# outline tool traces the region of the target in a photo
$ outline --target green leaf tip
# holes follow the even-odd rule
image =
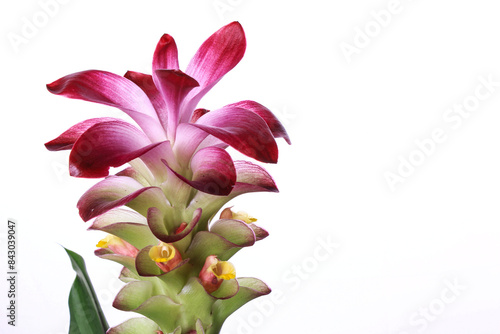
[[[105,334],[109,327],[102,310],[91,282],[87,272],[84,259],[78,254],[63,247],[70,258],[72,266],[76,273],[76,277],[71,288],[68,301],[70,312],[70,323],[69,334]]]

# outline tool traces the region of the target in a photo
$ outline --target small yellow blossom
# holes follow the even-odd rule
[[[233,264],[227,261],[218,261],[217,263],[213,264],[210,268],[214,274],[217,278],[225,280],[234,279],[236,276],[235,268]]]
[[[149,256],[153,261],[158,262],[167,262],[174,258],[176,254],[176,249],[172,245],[161,242],[159,245],[155,246],[152,247],[149,252]]]
[[[222,211],[220,218],[223,219],[232,219],[244,221],[245,223],[249,224],[253,223],[257,221],[257,218],[251,216],[247,213],[243,211],[241,211],[235,212],[230,209],[232,208],[227,208]]]

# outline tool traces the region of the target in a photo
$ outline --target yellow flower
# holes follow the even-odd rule
[[[199,277],[203,286],[208,293],[212,293],[218,289],[224,280],[228,280],[233,279],[236,277],[235,267],[230,262],[226,261],[220,261],[215,254],[207,257],[204,266],[200,272]]]
[[[138,254],[138,249],[132,245],[120,238],[116,236],[110,234],[103,238],[97,243],[96,247],[101,248],[105,248],[110,249],[113,253],[125,256],[134,257]]]
[[[167,272],[173,269],[182,261],[182,257],[175,247],[170,244],[161,242],[156,246],[152,247],[149,252],[149,256],[157,265],[162,271]]]
[[[220,216],[220,219],[232,219],[244,221],[245,223],[249,224],[253,223],[257,221],[257,218],[251,216],[247,213],[243,211],[240,211],[236,212],[232,211],[230,207],[223,210]]]
[[[161,242],[158,246],[154,246],[150,249],[149,254],[149,256],[153,261],[158,262],[167,262],[174,258],[177,252],[175,248],[172,245]]]
[[[122,240],[114,235],[109,234],[103,239],[102,239],[97,243],[96,247],[101,248],[107,248],[111,245],[117,245],[122,244]]]
[[[233,264],[227,261],[218,261],[217,263],[213,264],[210,268],[210,269],[214,274],[216,277],[225,280],[234,279],[236,276],[235,268]]]

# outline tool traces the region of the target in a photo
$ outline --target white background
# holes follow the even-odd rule
[[[434,334],[491,334],[500,332],[500,214],[497,207],[500,197],[500,86],[490,86],[491,91],[460,124],[444,119],[452,106],[474,101],[476,91],[486,94],[479,77],[500,82],[500,25],[498,6],[491,0],[458,1],[402,0],[393,8],[390,0],[337,1],[251,0],[132,1],[62,0],[49,18],[37,0],[3,1],[0,7],[1,37],[1,119],[0,264],[0,332],[66,334],[69,321],[66,299],[75,274],[60,244],[83,255],[111,326],[135,315],[113,309],[110,302],[121,286],[117,279],[119,266],[93,256],[94,246],[102,235],[88,230],[77,214],[76,201],[96,180],[71,179],[66,171],[68,152],[47,152],[43,145],[80,120],[102,116],[125,117],[116,109],[51,95],[44,85],[67,74],[86,69],[101,69],[123,75],[128,69],[150,73],[151,57],[159,37],[165,32],[176,38],[182,69],[206,37],[233,20],[241,21],[249,43],[243,61],[210,92],[200,105],[210,109],[244,99],[253,99],[273,109],[290,132],[292,147],[280,139],[280,162],[267,168],[277,181],[281,194],[254,194],[241,196],[232,203],[258,217],[260,225],[268,229],[271,237],[232,258],[239,276],[261,277],[275,292],[242,308],[227,321],[222,333]],[[6,226],[8,217],[18,220],[18,327],[6,326]],[[386,179],[386,172],[397,174],[401,159],[421,162],[391,189]],[[428,141],[437,128],[446,137],[424,157],[415,141]],[[373,18],[387,8],[398,9],[382,25]],[[341,46],[357,47],[357,52],[346,58]],[[339,245],[330,253],[319,247],[331,241]],[[26,35],[26,22],[39,24],[36,31]],[[11,41],[14,35],[26,39],[16,47]],[[371,36],[363,38],[359,31],[367,28]]]

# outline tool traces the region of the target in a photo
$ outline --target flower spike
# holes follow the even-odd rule
[[[197,106],[204,95],[240,62],[245,52],[246,40],[242,26],[237,22],[232,22],[215,32],[203,43],[184,70],[179,68],[177,45],[171,35],[164,34],[156,45],[150,75],[129,70],[122,76],[104,71],[92,70],[70,74],[47,85],[47,89],[54,94],[115,107],[126,113],[136,124],[109,117],[93,118],[78,123],[44,145],[50,151],[69,150],[69,171],[73,177],[104,178],[84,193],[76,205],[84,222],[93,220],[89,229],[109,233],[97,245],[94,255],[123,265],[119,279],[125,283],[112,305],[118,310],[140,313],[145,318],[134,318],[108,330],[108,334],[147,333],[156,334],[217,334],[228,316],[248,301],[272,292],[267,285],[255,278],[237,278],[235,267],[229,260],[240,250],[249,248],[270,234],[255,224],[257,219],[242,211],[232,212],[231,207],[221,210],[233,197],[252,192],[278,192],[275,182],[264,168],[251,162],[234,160],[226,149],[231,147],[249,157],[264,163],[275,163],[279,160],[276,138],[282,138],[290,145],[290,139],[284,127],[270,110],[257,102],[246,100],[224,106],[207,109]],[[121,168],[115,175],[109,175],[113,167]],[[214,218],[221,211],[220,219]]]

